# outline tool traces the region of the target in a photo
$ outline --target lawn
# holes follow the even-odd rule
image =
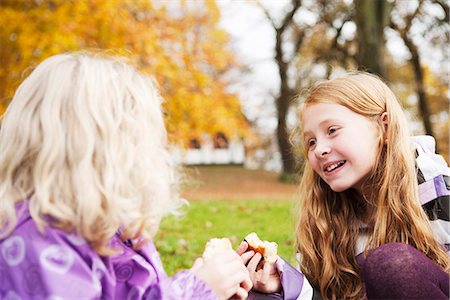
[[[190,268],[197,257],[201,256],[205,245],[208,240],[215,237],[229,237],[235,249],[241,241],[249,232],[256,232],[261,239],[277,242],[279,255],[288,261],[294,264],[293,233],[294,222],[293,213],[296,185],[278,182],[278,173],[258,170],[249,170],[239,166],[202,166],[185,168],[185,177],[189,179],[184,187],[183,197],[189,200],[190,204],[186,207],[185,214],[180,217],[166,217],[163,221],[160,229],[154,240],[156,246],[160,253],[166,271],[170,276],[180,270]]]
[[[271,200],[227,200],[192,201],[189,206],[185,215],[177,218],[171,217],[164,219],[158,234],[155,239],[155,244],[159,251],[167,273],[171,275],[182,269],[190,268],[195,259],[202,254],[204,246],[209,239],[215,237],[229,237],[235,249],[241,241],[249,232],[256,232],[261,239],[278,242],[278,254],[290,262],[294,264],[293,235],[293,222],[292,213],[293,205],[291,201],[269,199]]]

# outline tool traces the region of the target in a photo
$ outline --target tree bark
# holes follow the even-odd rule
[[[288,87],[288,64],[283,59],[284,54],[282,46],[282,36],[285,30],[281,28],[277,30],[275,52],[275,58],[278,68],[280,79],[280,85],[279,94],[276,99],[277,115],[278,120],[277,127],[277,140],[282,160],[283,173],[293,174],[297,171],[294,154],[292,150],[292,146],[289,139],[290,134],[287,125],[287,115],[291,101],[294,96],[294,92]]]
[[[290,140],[290,132],[287,123],[287,115],[293,99],[295,95],[294,89],[289,86],[289,81],[288,72],[289,66],[295,57],[302,43],[303,34],[300,34],[293,40],[294,48],[293,54],[291,58],[285,58],[286,54],[283,48],[283,38],[285,33],[294,22],[293,18],[296,12],[301,7],[301,0],[292,0],[291,5],[291,9],[287,11],[280,25],[276,25],[274,20],[271,17],[268,11],[263,6],[262,8],[266,16],[276,33],[275,46],[275,61],[277,65],[280,78],[280,86],[278,95],[275,99],[277,111],[277,118],[278,120],[276,132],[278,145],[281,156],[282,164],[282,178],[284,174],[289,177],[297,172],[298,168],[297,164]]]
[[[357,40],[358,44],[357,63],[360,69],[385,77],[385,71],[383,67],[383,52],[385,43],[384,36],[384,29],[387,24],[388,17],[390,13],[391,7],[386,0],[354,0],[355,8],[355,22],[357,26]]]

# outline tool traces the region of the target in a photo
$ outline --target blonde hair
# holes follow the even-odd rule
[[[412,245],[425,254],[448,272],[450,265],[448,256],[438,244],[431,231],[428,219],[421,206],[418,198],[414,151],[410,145],[407,120],[398,101],[387,85],[377,77],[367,73],[360,72],[348,74],[347,76],[323,82],[313,88],[299,109],[300,119],[306,106],[316,103],[334,103],[342,105],[374,122],[379,128],[377,163],[367,183],[374,192],[373,197],[365,200],[375,208],[369,222],[370,236],[366,247],[366,251],[386,243],[400,242]],[[363,298],[362,284],[359,276],[360,268],[357,263],[355,250],[360,224],[359,220],[365,209],[360,201],[354,201],[355,191],[349,190],[339,193],[333,191],[314,171],[310,164],[306,161],[299,189],[300,197],[299,217],[296,227],[296,248],[301,254],[301,269],[314,286],[320,288],[323,298]],[[382,113],[387,113],[388,124],[385,130],[381,119]]]
[[[138,239],[141,243],[151,239],[157,231],[161,218],[168,213],[177,213],[183,202],[178,196],[176,171],[166,148],[166,135],[161,108],[162,99],[152,79],[137,72],[134,68],[117,58],[85,53],[55,55],[43,61],[18,88],[5,114],[0,132],[0,218],[3,238],[12,232],[17,223],[15,204],[28,198],[31,216],[41,230],[47,224],[81,235],[101,254],[111,253],[108,243],[118,231],[123,239]]]

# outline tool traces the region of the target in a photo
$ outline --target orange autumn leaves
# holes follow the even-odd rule
[[[228,90],[231,84],[228,74],[240,67],[228,47],[228,35],[218,27],[220,13],[215,2],[210,0],[198,1],[99,0],[98,0],[3,0],[0,5],[0,113],[2,113],[11,99],[14,91],[28,73],[29,67],[56,53],[85,49],[107,51],[116,55],[126,56],[143,72],[153,75],[158,82],[165,101],[164,106],[165,117],[170,139],[173,144],[186,145],[190,138],[200,137],[205,133],[214,134],[221,131],[231,138],[244,137],[248,134],[248,125],[242,113],[238,97]]]

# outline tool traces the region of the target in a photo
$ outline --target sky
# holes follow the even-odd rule
[[[261,9],[254,4],[244,0],[217,0],[218,4],[222,12],[222,17],[219,25],[229,33],[231,38],[231,48],[237,56],[238,60],[250,69],[250,73],[240,78],[238,84],[234,86],[241,99],[244,112],[249,119],[253,120],[258,119],[257,126],[263,131],[269,132],[274,130],[276,125],[275,110],[273,103],[273,96],[276,91],[279,84],[279,79],[276,65],[273,60],[274,50],[275,33],[271,26],[267,21]],[[271,13],[281,13],[287,2],[284,0],[274,1],[264,1],[264,4],[271,8]]]

